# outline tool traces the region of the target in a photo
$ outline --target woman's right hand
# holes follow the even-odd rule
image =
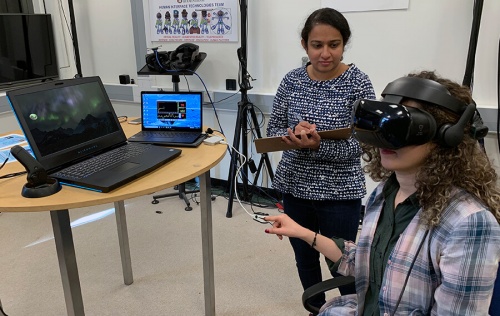
[[[265,230],[266,233],[272,234],[276,234],[280,240],[284,237],[282,236],[293,237],[303,239],[307,234],[311,230],[305,228],[298,224],[286,214],[283,214],[275,216],[267,216],[263,219],[267,221],[273,222],[273,227]]]

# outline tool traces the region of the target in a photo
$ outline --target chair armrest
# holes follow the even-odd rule
[[[309,302],[311,298],[321,293],[349,284],[354,283],[355,279],[353,276],[340,276],[333,278],[329,279],[316,284],[306,289],[303,293],[302,298],[302,302],[305,309],[315,315],[319,314],[319,308],[312,306]]]

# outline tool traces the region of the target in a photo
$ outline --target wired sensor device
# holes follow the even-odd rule
[[[221,143],[222,140],[223,142],[223,138],[218,136],[211,136],[203,140],[203,143],[207,145],[211,145],[212,146],[216,144]]]
[[[238,177],[242,167],[246,164],[247,158],[232,146],[227,143],[222,137],[213,135],[207,138],[203,142],[204,144],[213,146],[217,144],[224,144],[230,146],[236,153],[242,157],[243,163],[239,167],[235,174],[235,184]],[[264,219],[269,214],[260,213],[256,213],[252,214],[244,207],[238,195],[238,191],[236,185],[234,188],[235,196],[243,210],[255,221],[264,224],[271,224],[273,223]]]

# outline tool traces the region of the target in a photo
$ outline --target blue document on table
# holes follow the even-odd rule
[[[10,135],[1,136],[0,139],[0,148],[12,147],[16,145],[20,145],[22,143],[26,141],[26,139],[23,135],[15,134],[8,134]]]

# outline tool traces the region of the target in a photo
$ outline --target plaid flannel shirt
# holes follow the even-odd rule
[[[379,299],[380,315],[482,315],[487,315],[500,258],[500,226],[492,214],[477,200],[464,190],[454,189],[452,202],[443,212],[439,226],[431,229],[426,236],[426,228],[419,223],[422,209],[418,212],[400,238],[390,256],[383,278]],[[384,183],[380,183],[368,200],[366,213],[358,244],[346,240],[344,252],[338,270],[342,275],[355,275],[357,294],[335,297],[323,306],[321,316],[362,315],[364,307],[364,298],[368,288],[370,250],[377,223],[384,203],[382,192]],[[403,288],[404,281],[408,274],[409,278],[396,313],[394,310]],[[422,247],[416,258],[415,254],[421,243]],[[413,269],[409,272],[409,267],[415,258]]]

